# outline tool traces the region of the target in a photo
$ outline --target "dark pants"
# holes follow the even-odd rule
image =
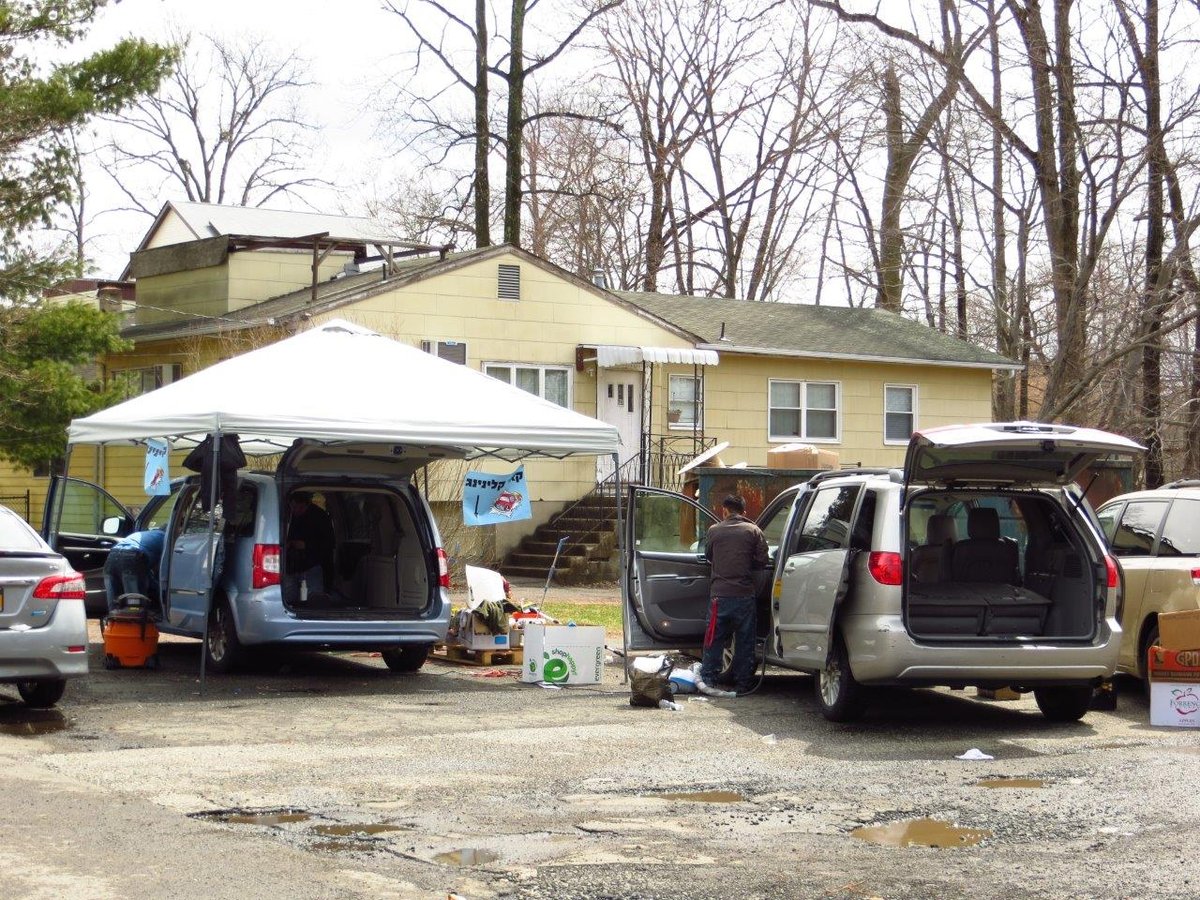
[[[142,594],[154,600],[150,594],[151,588],[150,572],[146,558],[140,551],[132,549],[117,549],[110,551],[104,569],[107,605],[110,612],[117,607],[118,598],[125,594],[132,593]]]
[[[752,596],[740,597],[722,597],[712,598],[702,660],[701,677],[707,685],[713,686],[721,671],[723,650],[731,635],[735,640],[732,664],[729,673],[735,689],[740,692],[750,690],[753,686],[754,664],[754,651],[756,640],[756,599]]]

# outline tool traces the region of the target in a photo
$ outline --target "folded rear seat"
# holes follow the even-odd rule
[[[911,632],[923,635],[978,635],[982,631],[988,609],[987,592],[991,585],[949,582],[951,583],[912,584],[908,596],[908,624]]]
[[[1051,600],[1027,588],[1008,585],[990,585],[985,619],[982,634],[989,636],[1039,636],[1043,634]]]

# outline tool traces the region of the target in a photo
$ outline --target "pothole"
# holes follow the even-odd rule
[[[979,779],[974,785],[987,788],[1022,788],[1033,789],[1045,787],[1045,782],[1041,779],[1033,779],[1000,777],[1000,778]]]
[[[706,803],[740,803],[746,801],[746,797],[740,793],[726,790],[712,790],[699,792],[667,792],[651,795],[656,799],[676,801]]]
[[[377,835],[410,829],[410,826],[376,823],[364,823],[362,824],[321,825],[313,826],[312,831],[325,837],[350,837],[364,835]]]
[[[499,854],[493,851],[475,848],[463,848],[438,854],[433,857],[434,861],[446,865],[465,867],[482,865],[496,861],[500,858]]]
[[[891,847],[914,847],[955,848],[973,846],[992,836],[990,830],[965,828],[944,821],[924,818],[922,819],[904,820],[879,825],[859,827],[850,832],[853,837],[869,842]]]
[[[38,710],[24,709],[14,720],[10,720],[6,717],[0,720],[0,734],[23,737],[34,737],[66,730],[72,726],[60,712],[52,710]]]
[[[271,827],[308,821],[312,818],[311,814],[301,810],[284,808],[280,809],[254,810],[239,809],[208,811],[188,814],[188,817],[199,820],[229,824],[263,826]]]

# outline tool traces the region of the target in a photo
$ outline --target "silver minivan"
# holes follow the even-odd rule
[[[133,531],[161,527],[167,531],[159,572],[162,632],[204,639],[208,666],[218,672],[230,671],[255,649],[277,646],[317,649],[380,651],[389,668],[407,673],[421,668],[432,645],[445,641],[449,615],[449,569],[434,517],[411,477],[429,459],[407,447],[378,444],[324,444],[300,439],[284,454],[276,472],[240,472],[236,508],[227,512],[215,552],[210,548],[209,527],[198,476],[175,480],[170,496],[153,497],[136,517],[99,486],[77,479],[56,478],[46,505],[51,544],[89,576],[89,594],[101,594],[104,557],[118,538]],[[311,593],[302,588],[303,580],[288,578],[288,496],[301,491],[310,495],[329,517],[334,536],[331,571],[325,575],[325,590]],[[219,574],[209,605],[214,562]]]
[[[1102,456],[1139,453],[1141,447],[1123,437],[1090,429],[1020,422],[944,427],[913,434],[903,470],[844,470],[823,473],[775,498],[759,518],[771,551],[771,570],[762,576],[759,609],[759,658],[771,664],[814,673],[815,697],[825,717],[839,722],[859,716],[874,686],[1010,687],[1033,692],[1045,717],[1062,722],[1085,715],[1093,686],[1114,673],[1120,636],[1120,576],[1075,479]],[[629,645],[632,650],[694,649],[704,636],[710,575],[702,545],[714,515],[685,496],[637,486],[630,489],[625,580]]]

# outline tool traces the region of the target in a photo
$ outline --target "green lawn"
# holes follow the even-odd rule
[[[621,637],[622,630],[621,606],[617,603],[575,602],[555,602],[549,601],[543,604],[536,604],[543,613],[556,619],[563,623],[573,622],[577,625],[602,625],[609,637]]]

